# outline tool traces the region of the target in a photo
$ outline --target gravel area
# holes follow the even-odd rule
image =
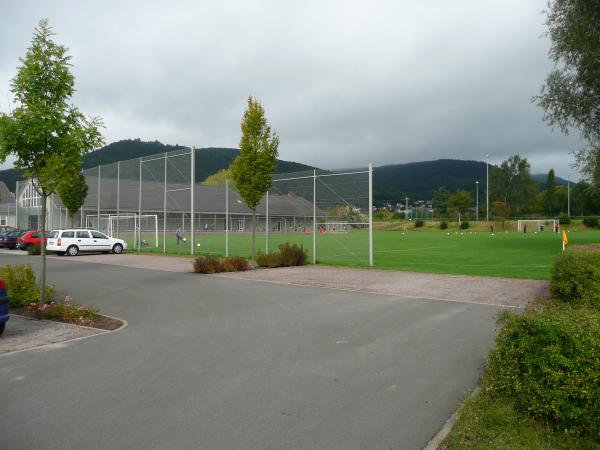
[[[7,323],[5,330],[0,340],[0,354],[20,351],[45,345],[58,343],[84,337],[105,333],[107,331],[83,327],[75,325],[44,320],[37,320],[11,314],[10,319]]]
[[[256,281],[288,284],[391,295],[400,297],[428,299],[472,303],[521,308],[534,299],[549,297],[549,287],[547,281],[449,275],[381,270],[344,268],[325,266],[305,266],[300,267],[269,269],[259,269],[254,271],[218,274],[213,276],[233,278]]]

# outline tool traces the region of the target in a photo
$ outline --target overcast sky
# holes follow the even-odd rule
[[[570,152],[580,144],[575,137],[565,137],[542,122],[542,110],[530,102],[552,66],[548,58],[549,39],[543,38],[546,0],[491,0],[293,1],[96,1],[19,1],[3,3],[0,26],[0,110],[8,112],[10,79],[15,76],[19,57],[24,56],[39,18],[47,17],[57,34],[54,40],[69,47],[78,91],[73,102],[86,114],[104,118],[106,143],[131,138],[202,147],[239,146],[239,123],[249,94],[261,99],[270,123],[280,136],[280,158],[327,168],[389,164],[445,158],[484,160],[487,153],[493,163],[518,153],[528,158],[535,174],[555,167],[558,176],[576,176]]]

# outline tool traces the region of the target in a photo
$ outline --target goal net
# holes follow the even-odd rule
[[[347,222],[328,222],[326,223],[317,224],[319,228],[318,231],[330,233],[347,233],[351,229],[351,224]]]
[[[518,220],[517,227],[517,232],[532,231],[532,232],[539,231],[556,231],[558,223],[558,221],[554,219],[539,219],[537,220]]]
[[[159,247],[158,234],[158,219],[157,215],[115,214],[86,215],[86,227],[95,229],[104,233],[110,236],[123,239],[135,248],[142,246],[150,246]]]

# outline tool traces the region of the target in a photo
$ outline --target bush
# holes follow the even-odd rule
[[[469,228],[470,227],[470,223],[467,221],[462,221],[460,225],[460,229],[464,230]]]
[[[556,258],[551,269],[551,281],[550,285],[553,295],[558,299],[565,302],[577,304],[588,304],[600,307],[600,245],[596,245],[574,246],[563,252]]]
[[[9,306],[14,307],[23,307],[28,305],[33,302],[38,302],[40,294],[35,275],[30,264],[22,265],[8,265],[0,267],[0,277],[5,281],[7,288],[7,294],[9,298]]]
[[[223,262],[223,271],[227,272],[244,271],[249,270],[249,265],[248,261],[244,258],[239,256],[233,256],[225,258]]]
[[[278,245],[279,251],[267,254],[261,252],[257,254],[256,263],[262,267],[284,267],[305,265],[307,258],[307,252],[302,245],[286,243]]]
[[[41,255],[41,246],[39,245],[31,245],[27,247],[27,253],[30,255]]]
[[[442,221],[440,224],[440,229],[442,229],[443,230],[448,228],[448,223],[446,221]]]
[[[499,321],[505,326],[496,339],[496,346],[490,355],[482,382],[482,391],[494,397],[509,397],[515,399],[517,408],[559,430],[567,430],[570,434],[600,436],[600,337],[600,312],[588,307],[575,308],[569,305],[553,305],[540,312],[530,310],[520,315],[505,311]]]
[[[571,218],[566,214],[561,214],[559,217],[559,223],[562,225],[567,225],[571,224]]]
[[[591,217],[585,217],[582,222],[586,227],[593,228],[597,228],[599,224],[599,220],[598,217],[594,216],[589,216]]]
[[[415,228],[419,228],[424,226],[424,221],[420,219],[417,219],[415,223]]]
[[[33,315],[42,319],[57,320],[80,325],[93,326],[98,317],[97,311],[95,308],[83,306],[75,303],[71,303],[71,297],[67,296],[60,302],[51,301],[46,303],[40,308],[38,303],[32,303],[27,306],[27,310]]]
[[[211,274],[223,272],[223,263],[220,257],[212,255],[197,257],[194,262],[194,272],[196,273]]]

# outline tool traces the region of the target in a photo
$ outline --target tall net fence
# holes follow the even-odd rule
[[[202,150],[183,149],[161,154],[151,155],[87,169],[84,173],[88,187],[87,197],[81,210],[70,215],[57,196],[52,197],[48,210],[48,228],[63,228],[69,226],[89,227],[126,241],[130,251],[176,254],[206,254],[251,256],[253,221],[256,222],[256,247],[259,252],[270,253],[286,242],[303,246],[307,250],[309,262],[356,265],[372,265],[371,168],[337,171],[314,170],[273,175],[271,188],[261,200],[253,214],[237,191],[231,179],[209,185],[194,175],[199,169],[195,155]],[[15,209],[20,227],[34,228],[39,210],[30,182],[22,181],[18,185]]]

